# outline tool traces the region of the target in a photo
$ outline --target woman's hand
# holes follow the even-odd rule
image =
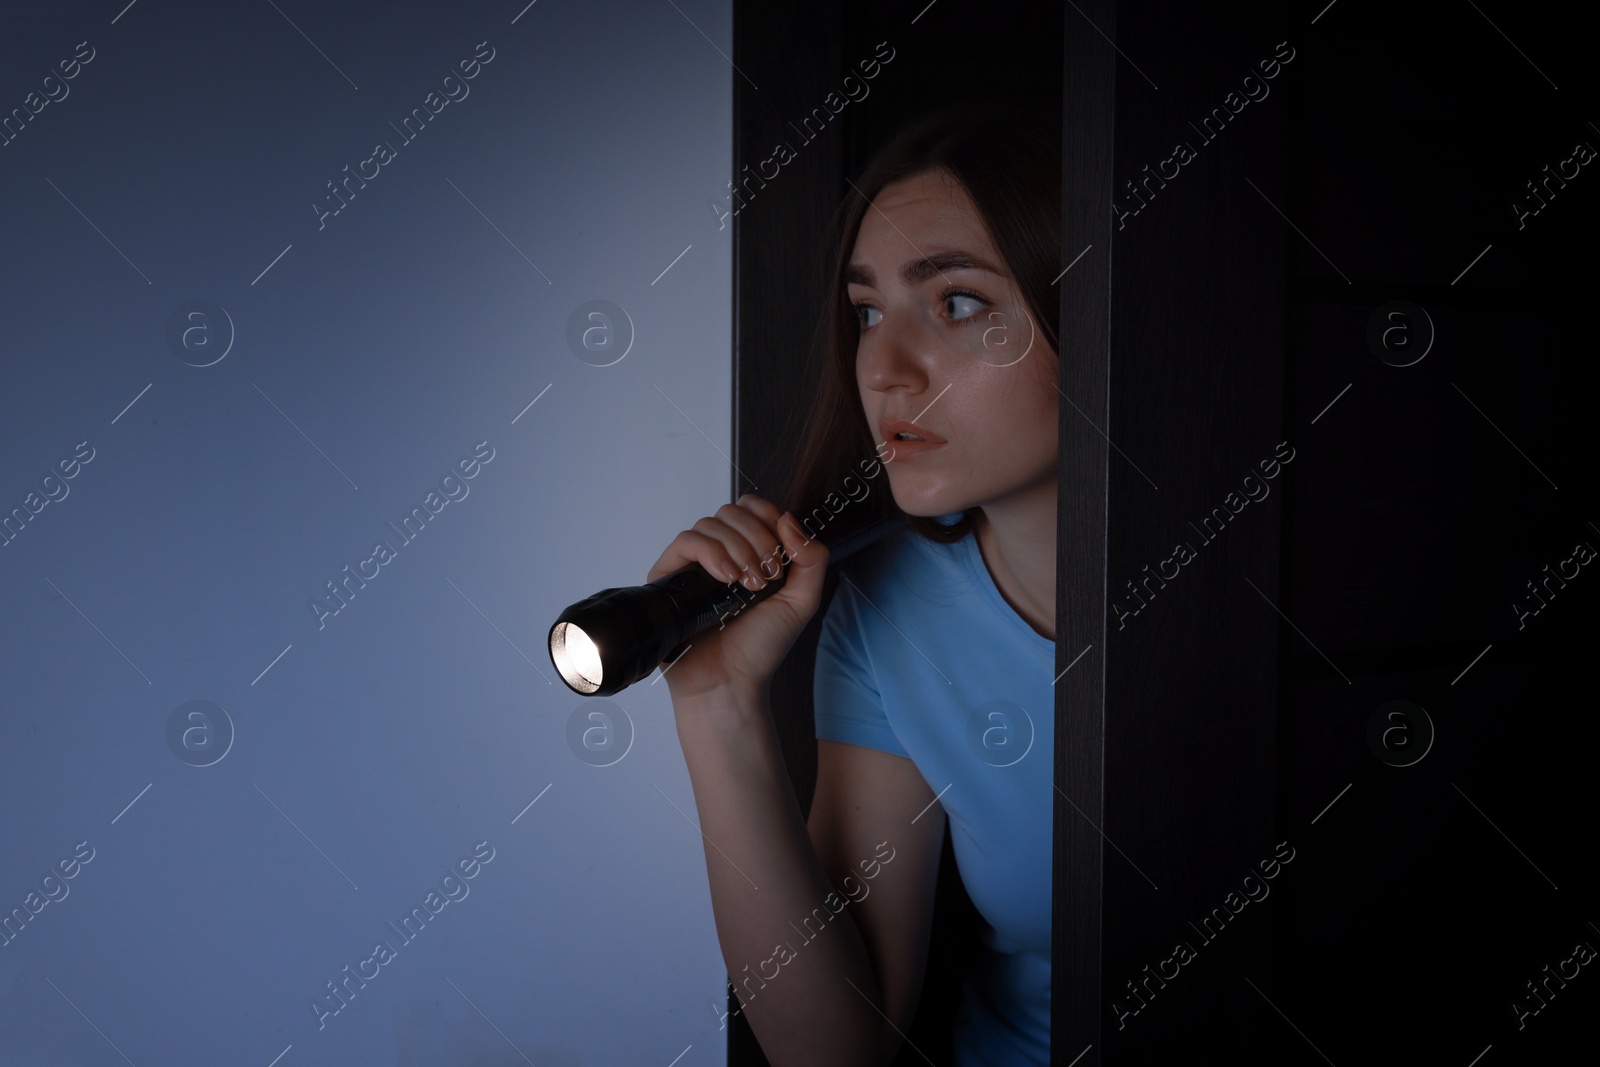
[[[675,702],[702,697],[724,689],[752,692],[762,691],[819,604],[830,551],[821,541],[807,538],[794,516],[755,494],[746,494],[677,535],[648,573],[647,582],[697,562],[712,576],[728,581],[740,581],[748,590],[760,587],[749,576],[770,580],[784,576],[780,590],[732,615],[720,628],[711,627],[692,637],[689,649],[666,668],[665,677]]]

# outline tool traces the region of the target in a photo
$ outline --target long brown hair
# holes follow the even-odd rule
[[[874,155],[834,214],[829,233],[833,251],[824,309],[809,357],[816,388],[805,421],[805,436],[790,473],[783,498],[804,524],[807,517],[799,508],[812,508],[824,524],[830,513],[817,505],[828,495],[844,500],[846,479],[857,465],[863,465],[863,476],[878,452],[862,406],[855,370],[860,321],[846,294],[844,273],[870,201],[891,183],[932,170],[944,170],[968,192],[1050,349],[1059,353],[1059,303],[1053,283],[1059,269],[1061,233],[1061,169],[1059,119],[1052,114],[995,113],[990,107],[968,103],[929,114],[900,132]],[[910,529],[931,540],[948,543],[962,540],[974,527],[979,507],[965,509],[959,521],[946,525],[933,517],[905,516]],[[882,518],[903,514],[894,502],[884,471],[880,481],[848,508],[863,508]]]

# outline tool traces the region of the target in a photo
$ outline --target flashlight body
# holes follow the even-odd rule
[[[745,609],[783,588],[790,561],[780,555],[780,574],[757,591],[717,578],[696,562],[641,586],[607,588],[565,609],[552,626],[548,641],[552,662],[570,689],[585,696],[611,696],[662,667],[670,666],[693,645],[695,636],[714,627],[720,630],[735,620]],[[891,518],[858,512],[817,535],[828,547],[832,564],[903,525],[903,515]],[[593,678],[583,669],[577,669],[565,650],[567,627],[573,627],[600,662]]]
[[[781,589],[787,577],[787,564],[780,564],[780,574],[758,590],[749,590],[738,582],[725,582],[711,575],[700,564],[696,563],[689,567],[657,579],[650,584],[660,587],[674,606],[676,619],[680,620],[686,635],[661,659],[663,664],[670,665],[691,646],[693,636],[714,626],[719,630],[746,608]]]

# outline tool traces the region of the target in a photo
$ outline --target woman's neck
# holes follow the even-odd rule
[[[1057,496],[1055,479],[1028,497],[1013,497],[998,503],[984,505],[977,517],[975,533],[983,560],[1003,598],[1037,632],[1048,639],[1055,640]]]

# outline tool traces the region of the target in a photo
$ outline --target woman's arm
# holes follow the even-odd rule
[[[846,907],[865,943],[877,978],[878,1006],[894,1026],[881,1031],[878,1064],[891,1063],[915,1017],[924,979],[946,815],[912,759],[868,747],[818,739],[818,778],[809,817],[809,832],[820,861],[835,885],[850,874],[860,899]],[[862,860],[883,855],[893,857],[888,863],[867,870],[877,876],[863,882]]]
[[[791,788],[764,689],[724,687],[704,696],[674,702],[676,722],[700,817],[716,928],[726,965],[753,1031],[773,1067],[793,1065],[881,1065],[890,1062],[915,1012],[926,955],[945,814],[928,788],[910,759],[850,745],[819,741],[819,775],[809,830]],[[895,851],[871,881],[864,881],[860,865],[884,842]],[[857,887],[847,893],[841,879],[848,873]]]

